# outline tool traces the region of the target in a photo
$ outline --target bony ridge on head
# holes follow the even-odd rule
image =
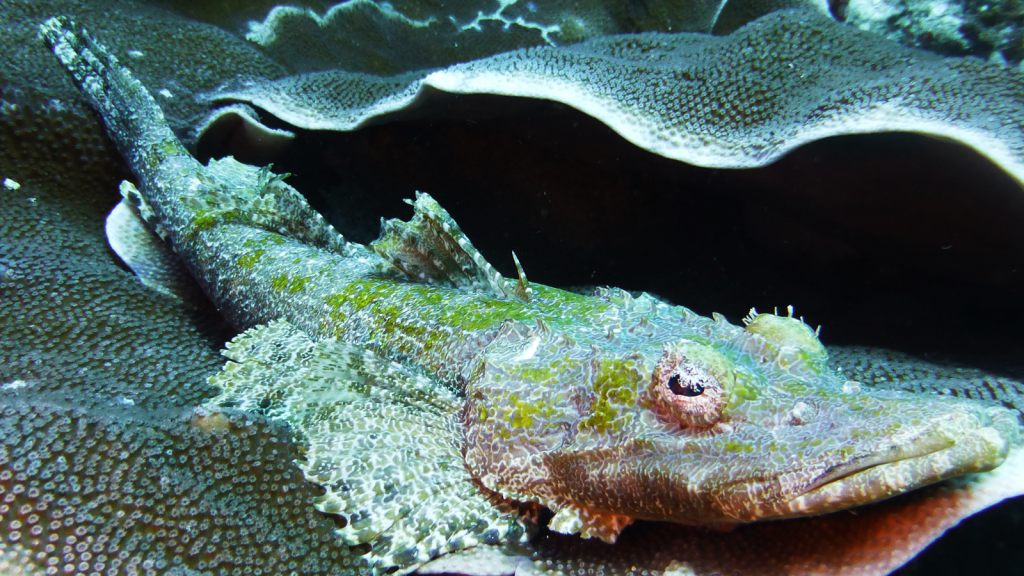
[[[706,428],[716,425],[723,419],[735,381],[735,373],[731,362],[724,356],[708,346],[687,340],[665,345],[663,353],[655,367],[651,383],[651,392],[657,404],[683,427]]]
[[[793,306],[788,306],[788,316],[784,317],[775,314],[759,313],[753,307],[744,320],[746,332],[760,336],[766,345],[762,353],[764,359],[773,361],[784,369],[801,363],[810,365],[817,370],[824,366],[828,358],[828,353],[817,337],[817,333],[800,319],[793,317]]]

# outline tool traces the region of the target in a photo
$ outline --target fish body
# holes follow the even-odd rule
[[[534,526],[537,506],[551,509],[550,529],[613,541],[636,518],[717,526],[818,514],[876,501],[954,476],[994,469],[1020,440],[1018,418],[1012,411],[965,401],[868,390],[832,371],[814,331],[796,317],[751,313],[741,327],[645,296],[607,289],[586,296],[528,282],[517,260],[518,279],[505,279],[483,259],[448,214],[427,195],[418,193],[411,222],[385,221],[380,239],[368,246],[347,242],[278,175],[228,159],[201,165],[178,142],[149,93],[96,42],[55,19],[44,24],[42,32],[105,121],[110,134],[139,181],[121,190],[150,227],[172,246],[205,291],[235,326],[246,331],[225,353],[233,361],[212,381],[226,391],[210,405],[259,410],[291,422],[309,445],[303,471],[328,489],[318,508],[345,517],[341,530],[351,544],[370,543],[376,570],[411,570],[434,556],[484,543],[525,542]]]

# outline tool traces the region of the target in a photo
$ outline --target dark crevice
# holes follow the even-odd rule
[[[365,243],[377,237],[380,216],[409,218],[412,209],[402,201],[417,190],[429,192],[453,215],[475,244],[504,275],[515,276],[510,253],[516,251],[531,281],[558,286],[605,285],[648,291],[706,315],[718,311],[736,323],[753,306],[764,312],[792,304],[810,325],[822,325],[825,343],[884,346],[936,359],[957,359],[992,369],[1017,363],[1024,339],[1017,328],[1024,319],[1024,226],[1024,194],[1018,184],[984,157],[963,146],[914,134],[876,134],[831,138],[802,147],[769,167],[739,170],[705,169],[653,155],[628,143],[600,123],[561,104],[546,103],[523,108],[520,100],[489,96],[451,97],[435,109],[442,119],[394,122],[349,133],[299,131],[295,144],[275,164],[275,171],[293,173],[289,180],[350,239]],[[507,115],[479,115],[480,110],[519,110]]]

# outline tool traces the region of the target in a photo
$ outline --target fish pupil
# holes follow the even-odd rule
[[[699,381],[688,381],[684,384],[680,383],[680,374],[674,374],[669,378],[668,385],[673,394],[691,397],[700,396],[704,391],[704,387]]]

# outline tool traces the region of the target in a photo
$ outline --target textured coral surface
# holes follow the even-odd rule
[[[453,66],[428,74],[387,77],[367,76],[345,69],[297,76],[214,93],[210,99],[247,101],[298,127],[322,130],[349,130],[420,101],[428,87],[459,94],[492,94],[552,100],[571,106],[603,122],[632,143],[660,155],[700,166],[735,168],[765,165],[803,144],[831,136],[886,131],[917,132],[954,139],[974,148],[1020,180],[1024,178],[1024,134],[1019,129],[1024,119],[1024,72],[974,59],[942,59],[924,51],[907,49],[812,12],[796,10],[771,13],[724,37],[692,34],[641,34],[600,38],[562,48],[546,47],[522,50]]]
[[[355,561],[344,546],[331,545],[333,523],[307,505],[317,493],[292,462],[296,449],[286,431],[262,418],[237,414],[210,424],[189,409],[216,392],[204,379],[223,363],[217,351],[230,333],[209,303],[195,311],[145,287],[118,265],[103,236],[104,215],[118,200],[116,185],[126,174],[91,114],[79,108],[42,104],[9,93],[0,128],[3,153],[0,171],[20,187],[3,191],[0,299],[2,374],[0,389],[0,519],[6,548],[0,565],[41,571],[51,567],[63,573],[172,573],[186,568],[206,573],[328,573]]]
[[[329,529],[334,525],[307,505],[314,492],[291,462],[295,449],[281,428],[253,415],[236,414],[211,427],[190,411],[142,411],[137,408],[87,411],[51,400],[46,395],[24,394],[16,399],[6,399],[2,408],[3,470],[0,474],[0,513],[8,542],[26,549],[34,565],[69,573],[132,573],[161,574],[187,569],[199,574],[326,574],[361,561],[335,539]]]

